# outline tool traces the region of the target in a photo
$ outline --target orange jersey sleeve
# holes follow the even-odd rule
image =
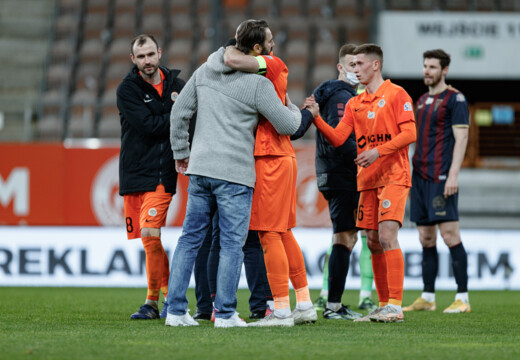
[[[408,121],[403,123],[399,124],[399,128],[401,132],[390,141],[383,145],[376,147],[381,157],[392,153],[416,141],[416,127],[414,121]]]
[[[314,124],[326,139],[329,143],[335,147],[341,146],[348,138],[352,132],[353,128],[347,121],[343,121],[347,115],[351,111],[347,111],[347,106],[345,109],[345,114],[343,118],[338,125],[334,128],[327,123],[318,115],[314,120]]]

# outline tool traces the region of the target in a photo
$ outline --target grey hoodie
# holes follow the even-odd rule
[[[178,97],[171,110],[171,142],[175,160],[189,158],[187,174],[205,176],[253,187],[256,181],[255,162],[253,154],[255,134],[259,113],[269,120],[279,134],[288,135],[295,133],[301,122],[300,110],[294,105],[285,107],[278,97],[271,82],[267,79],[259,75],[235,71],[225,65],[223,60],[224,48],[220,48],[217,52],[210,55],[207,62],[196,70]],[[196,125],[190,152],[188,137],[188,131],[190,120],[197,111]]]

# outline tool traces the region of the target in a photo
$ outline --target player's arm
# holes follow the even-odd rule
[[[299,109],[289,101],[287,106],[284,106],[275,91],[273,84],[267,78],[261,78],[258,84],[258,88],[256,94],[256,108],[273,126],[280,135],[292,135],[297,131],[301,123],[301,114]]]
[[[156,139],[167,139],[169,135],[170,131],[169,113],[158,115],[154,115],[143,100],[139,90],[135,86],[124,84],[117,89],[117,106],[119,110],[124,116],[125,120],[137,131],[145,137],[152,137]]]
[[[348,138],[353,131],[352,120],[352,116],[351,111],[348,105],[345,108],[345,112],[343,118],[335,128],[332,127],[319,116],[315,117],[314,122],[315,125],[329,143],[335,147],[341,146]]]
[[[454,145],[452,163],[450,167],[447,179],[445,184],[444,195],[445,198],[454,194],[458,192],[458,175],[463,162],[467,144],[468,138],[469,130],[467,126],[453,126],[453,134],[455,139],[455,143]]]
[[[235,70],[246,72],[255,73],[260,73],[261,67],[260,63],[263,59],[264,68],[262,73],[265,73],[265,61],[262,56],[256,57],[251,55],[247,55],[234,46],[227,46],[224,55],[224,61],[226,65]]]
[[[197,72],[195,72],[190,79],[177,99],[172,107],[170,115],[170,140],[175,161],[176,160],[182,160],[188,158],[190,154],[189,131],[191,120],[195,113],[197,108],[197,94],[195,84]]]

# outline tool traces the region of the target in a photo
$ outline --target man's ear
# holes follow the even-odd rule
[[[263,49],[262,45],[258,44],[256,44],[253,46],[253,50],[258,54],[261,54],[263,50]]]
[[[130,52],[130,57],[131,61],[135,64],[135,58],[133,54],[131,53]]]

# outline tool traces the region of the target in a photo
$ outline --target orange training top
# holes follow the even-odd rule
[[[366,92],[350,99],[345,108],[344,116],[336,128],[332,128],[321,118],[316,118],[314,123],[332,145],[337,147],[344,143],[352,131],[356,133],[357,151],[358,155],[367,150],[377,148],[380,155],[373,164],[365,168],[358,167],[357,183],[359,191],[377,188],[389,184],[396,184],[411,187],[410,167],[408,155],[408,145],[416,140],[415,121],[411,98],[402,87],[393,84],[387,79],[373,95]]]
[[[259,156],[273,155],[282,156],[296,156],[290,140],[290,136],[286,135],[279,135],[269,121],[259,114],[259,119],[256,136],[254,155]],[[288,69],[284,62],[279,58],[271,55],[256,56],[256,58],[259,63],[259,74],[263,74],[273,83],[276,93],[285,106],[285,101],[287,86]]]

